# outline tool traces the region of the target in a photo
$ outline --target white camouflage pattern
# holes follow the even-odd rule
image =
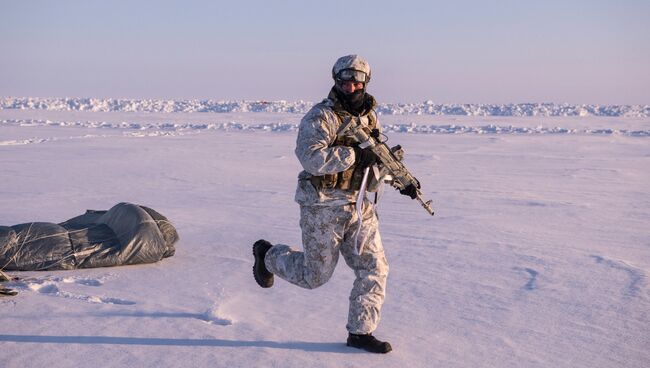
[[[356,202],[358,191],[342,190],[336,188],[316,190],[309,179],[313,175],[317,176],[345,171],[355,163],[355,153],[351,147],[333,145],[337,138],[337,134],[340,124],[337,114],[332,110],[333,101],[326,99],[314,106],[303,118],[300,123],[295,152],[304,170],[298,175],[298,183],[295,195],[295,201],[302,206],[319,205],[343,205]],[[378,122],[376,129],[381,129]],[[376,114],[372,110],[369,114]]]
[[[365,334],[373,332],[380,321],[380,310],[384,300],[386,283],[389,268],[384,252],[378,228],[378,221],[373,205],[366,200],[362,216],[362,226],[358,241],[363,244],[362,255],[357,254],[360,244],[355,244],[354,234],[358,225],[358,217],[354,203],[341,206],[301,206],[301,215],[300,224],[302,231],[303,251],[296,250],[287,245],[279,244],[272,247],[265,256],[265,266],[275,275],[291,283],[307,289],[313,289],[322,285],[330,279],[338,262],[340,252],[348,266],[353,269],[356,277],[349,299],[350,303],[346,328],[350,333]]]
[[[347,328],[350,333],[367,334],[375,330],[380,319],[380,310],[384,300],[388,266],[378,228],[378,221],[374,205],[365,199],[362,215],[361,230],[357,239],[360,244],[355,244],[355,233],[359,225],[355,202],[358,191],[335,189],[316,190],[309,177],[341,172],[350,168],[355,162],[355,154],[352,148],[344,146],[333,146],[340,124],[338,116],[332,109],[334,102],[328,98],[310,109],[300,123],[295,152],[304,169],[299,175],[295,199],[300,204],[301,212],[300,226],[302,231],[303,251],[299,251],[283,244],[274,245],[265,256],[265,265],[270,272],[291,283],[309,289],[317,288],[330,280],[338,261],[340,252],[349,267],[355,272],[356,277],[351,293]],[[362,254],[357,253],[362,248]]]
[[[339,58],[335,63],[332,69],[332,75],[333,79],[341,70],[347,69],[351,69],[356,70],[363,72],[370,78],[371,76],[371,70],[369,65],[367,61],[361,57],[353,54],[354,55],[347,55]]]

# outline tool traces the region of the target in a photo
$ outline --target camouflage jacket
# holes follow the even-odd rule
[[[311,177],[344,172],[352,167],[355,163],[355,153],[353,148],[348,145],[337,145],[337,134],[341,124],[340,115],[350,114],[343,110],[334,93],[330,92],[329,97],[317,104],[303,117],[300,123],[295,152],[304,170],[299,173],[295,201],[302,206],[320,205],[331,206],[343,205],[355,202],[359,190],[331,188],[318,188],[312,182]],[[377,121],[374,109],[376,103],[374,98],[367,93],[368,107],[361,116],[372,115],[372,120]],[[378,123],[376,128],[380,129]]]

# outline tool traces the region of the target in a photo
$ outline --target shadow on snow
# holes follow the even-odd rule
[[[104,336],[48,336],[26,335],[0,335],[0,342],[55,344],[126,345],[149,346],[185,346],[208,347],[245,347],[301,350],[311,352],[345,352],[347,353],[360,352],[356,349],[349,349],[342,343],[291,342],[257,341],[247,341],[216,339],[189,339],[155,338],[118,337]]]

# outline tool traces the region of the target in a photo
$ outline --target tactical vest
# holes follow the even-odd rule
[[[310,179],[316,189],[337,189],[358,191],[361,187],[363,176],[363,170],[357,168],[355,163],[351,167],[344,171],[332,174],[328,174],[320,176],[312,176]],[[352,137],[338,136],[331,147],[338,146],[352,147],[358,144]],[[368,125],[367,127],[368,133],[377,127],[377,117],[373,109],[366,115],[368,118]],[[341,111],[334,110],[339,122],[337,131],[345,121],[353,116],[345,111]]]

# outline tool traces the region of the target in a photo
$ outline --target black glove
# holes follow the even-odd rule
[[[355,152],[355,163],[359,169],[364,169],[377,163],[379,160],[378,156],[369,148],[362,149],[358,146],[354,146],[353,148]]]
[[[418,189],[415,185],[411,184],[409,185],[403,189],[399,190],[400,194],[408,196],[412,199],[415,199],[417,196],[417,189]]]

